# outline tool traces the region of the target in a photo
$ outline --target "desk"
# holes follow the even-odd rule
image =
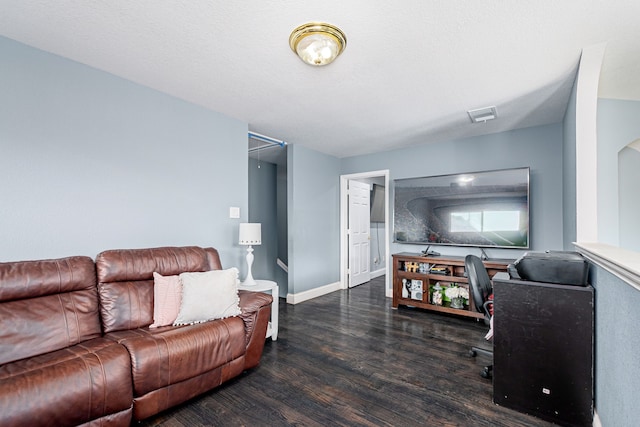
[[[254,292],[271,292],[273,299],[271,310],[271,320],[268,325],[266,337],[271,337],[273,341],[277,340],[278,330],[278,317],[279,313],[278,310],[279,286],[275,281],[265,280],[256,280],[257,284],[252,286],[247,286],[239,285],[237,289]]]
[[[493,278],[495,309],[493,320],[494,326],[494,367],[493,371],[494,403],[546,419],[561,425],[576,426],[591,426],[593,415],[594,287],[563,285],[517,280],[503,280],[502,275]]]

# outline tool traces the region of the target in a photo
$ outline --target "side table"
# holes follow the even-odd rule
[[[273,298],[271,309],[271,320],[269,323],[267,330],[266,337],[271,337],[273,341],[277,340],[278,330],[278,307],[279,287],[277,282],[268,280],[256,280],[257,284],[252,286],[247,286],[239,285],[237,289],[242,290],[256,292],[263,292],[270,291]]]

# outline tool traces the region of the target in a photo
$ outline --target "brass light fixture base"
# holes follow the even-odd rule
[[[346,37],[342,31],[337,27],[330,24],[318,22],[311,22],[299,26],[290,34],[289,43],[291,48],[305,63],[315,66],[321,66],[329,64],[342,53],[346,47]]]

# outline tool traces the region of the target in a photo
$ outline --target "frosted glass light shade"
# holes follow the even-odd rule
[[[307,64],[317,66],[327,65],[340,55],[346,46],[346,38],[343,32],[338,28],[330,24],[313,22],[299,26],[291,33],[289,41],[291,49]]]
[[[261,245],[261,223],[241,223],[239,229],[239,245]]]

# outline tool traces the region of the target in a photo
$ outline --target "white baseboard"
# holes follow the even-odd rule
[[[602,424],[600,419],[595,409],[594,407],[594,409],[593,426],[594,427],[602,427]]]
[[[382,268],[375,271],[373,271],[370,273],[370,277],[371,279],[386,275],[386,269],[384,268]]]
[[[287,294],[286,301],[289,304],[295,304],[303,302],[342,289],[340,281],[334,283],[328,284],[320,287],[294,294]]]

